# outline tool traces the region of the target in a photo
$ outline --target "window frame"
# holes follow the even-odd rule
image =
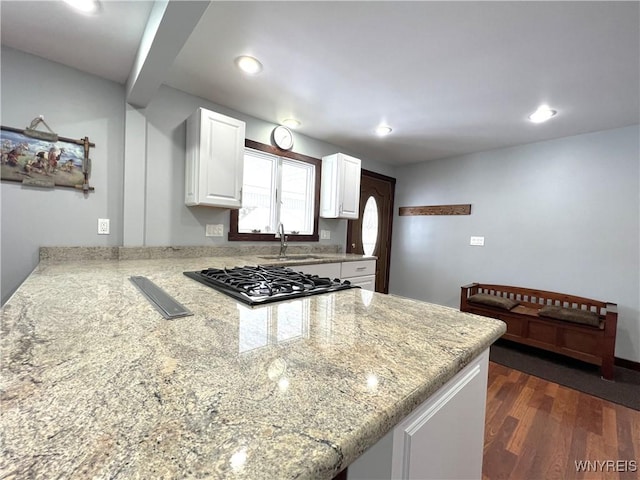
[[[313,220],[313,233],[305,235],[287,233],[287,242],[298,242],[319,241],[319,234],[318,230],[319,226],[320,198],[321,176],[321,160],[316,158],[293,152],[282,150],[276,147],[251,140],[245,138],[245,148],[249,148],[281,157],[290,159],[310,164],[315,167],[314,203]],[[228,235],[228,241],[280,241],[279,237],[274,233],[244,233],[238,231],[239,209],[230,209],[230,229]]]

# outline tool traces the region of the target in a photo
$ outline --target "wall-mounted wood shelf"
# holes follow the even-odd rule
[[[470,215],[471,211],[471,204],[457,204],[455,205],[447,205],[425,206],[403,207],[399,207],[399,215],[402,216],[429,215]]]

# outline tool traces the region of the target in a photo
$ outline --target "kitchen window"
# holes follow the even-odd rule
[[[278,224],[283,223],[289,241],[318,241],[319,200],[320,188],[320,160],[291,152],[285,152],[268,145],[246,140],[245,147],[242,199],[242,207],[237,210],[231,210],[229,240],[264,241],[275,241]]]

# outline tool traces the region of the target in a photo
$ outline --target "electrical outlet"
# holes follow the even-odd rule
[[[98,220],[98,224],[97,233],[100,235],[106,235],[110,234],[110,221],[109,219],[105,219],[99,218]]]
[[[222,237],[224,233],[224,231],[223,224],[207,224],[205,230],[205,236],[208,237]]]
[[[327,240],[331,238],[331,234],[330,230],[321,230],[320,235],[320,239]]]
[[[470,239],[470,245],[475,246],[484,246],[484,236],[471,236]]]

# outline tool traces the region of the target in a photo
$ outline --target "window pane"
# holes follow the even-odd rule
[[[301,234],[313,234],[313,228],[314,196],[314,173],[315,169],[313,165],[282,159],[282,187],[280,220],[284,225],[287,232],[295,231]]]
[[[319,186],[319,177],[316,177],[316,163],[276,156],[260,149],[245,148],[243,186],[243,207],[232,213],[235,225],[231,226],[230,239],[232,234],[249,234],[253,233],[270,234],[276,233],[278,225],[282,221],[287,234],[294,232],[301,235],[318,235],[314,230],[314,223],[317,206],[315,202],[316,191]],[[266,237],[258,237],[259,240],[271,240]]]
[[[275,201],[275,185],[277,158],[264,155],[251,151],[246,151],[244,161],[243,188],[243,198],[242,207],[239,211],[238,230],[244,232],[260,231],[262,233],[271,233],[275,231],[276,206]]]
[[[367,255],[372,255],[376,246],[378,234],[378,211],[377,204],[373,196],[370,196],[366,202],[362,220],[362,239],[364,254]]]

